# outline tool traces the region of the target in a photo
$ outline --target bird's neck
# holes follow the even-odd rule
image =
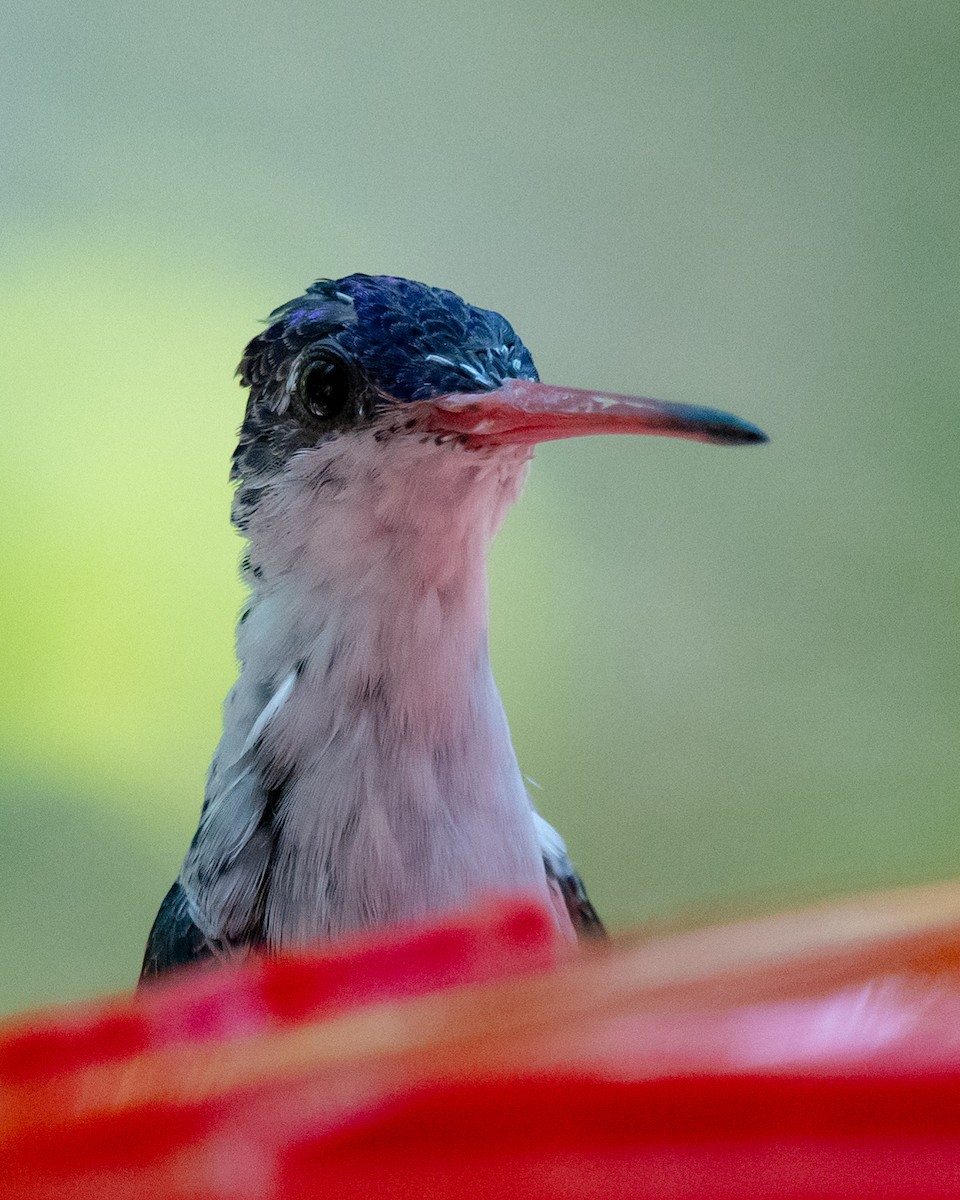
[[[261,734],[264,754],[283,778],[282,812],[264,921],[268,940],[280,944],[408,917],[466,902],[482,890],[545,890],[543,872],[529,805],[488,661],[486,555],[495,532],[522,485],[525,468],[520,457],[478,459],[468,466],[461,451],[440,456],[432,445],[423,470],[414,456],[407,470],[378,473],[373,464],[339,464],[335,474],[290,479],[250,525],[251,604],[237,641],[243,663],[237,712],[251,714],[250,698],[265,704],[285,684],[291,691]]]

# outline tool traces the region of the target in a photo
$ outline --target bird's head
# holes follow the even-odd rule
[[[497,390],[507,379],[538,380],[531,356],[502,315],[471,306],[451,292],[400,278],[354,275],[343,279],[317,281],[300,297],[272,312],[268,328],[248,344],[238,372],[251,394],[234,461],[234,477],[259,482],[284,469],[292,455],[343,439],[377,442],[407,438],[421,440],[428,434],[445,441],[468,440],[465,429],[442,430],[437,424],[439,398],[453,401],[465,393],[476,399]]]
[[[765,441],[761,431],[736,417],[715,410],[541,384],[530,353],[502,315],[469,305],[454,293],[401,278],[356,274],[337,280],[322,280],[272,314],[267,328],[248,344],[238,372],[250,395],[232,470],[238,489],[233,518],[245,530],[264,497],[289,492],[292,479],[315,491],[328,484],[327,496],[344,493],[360,474],[359,487],[370,490],[370,481],[405,481],[410,496],[435,494],[443,502],[498,464],[518,480],[536,442],[594,433],[652,433],[729,444]]]

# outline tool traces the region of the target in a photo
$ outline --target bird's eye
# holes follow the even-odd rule
[[[343,415],[349,407],[351,399],[351,376],[347,364],[334,354],[315,357],[304,367],[297,384],[297,393],[303,405],[311,415],[322,421],[335,420]]]

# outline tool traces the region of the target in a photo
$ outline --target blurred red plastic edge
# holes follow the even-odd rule
[[[299,956],[190,972],[140,995],[19,1018],[0,1031],[0,1196],[13,1197],[282,1198],[304,1196],[569,1197],[960,1196],[960,885],[948,884],[869,897],[749,922],[616,941],[608,951],[575,956],[556,942],[549,916],[523,899]]]

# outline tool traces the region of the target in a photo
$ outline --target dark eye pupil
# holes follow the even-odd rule
[[[305,407],[316,417],[326,420],[340,416],[348,406],[350,395],[350,381],[348,369],[342,361],[334,358],[318,358],[305,367],[298,386],[299,395]]]

